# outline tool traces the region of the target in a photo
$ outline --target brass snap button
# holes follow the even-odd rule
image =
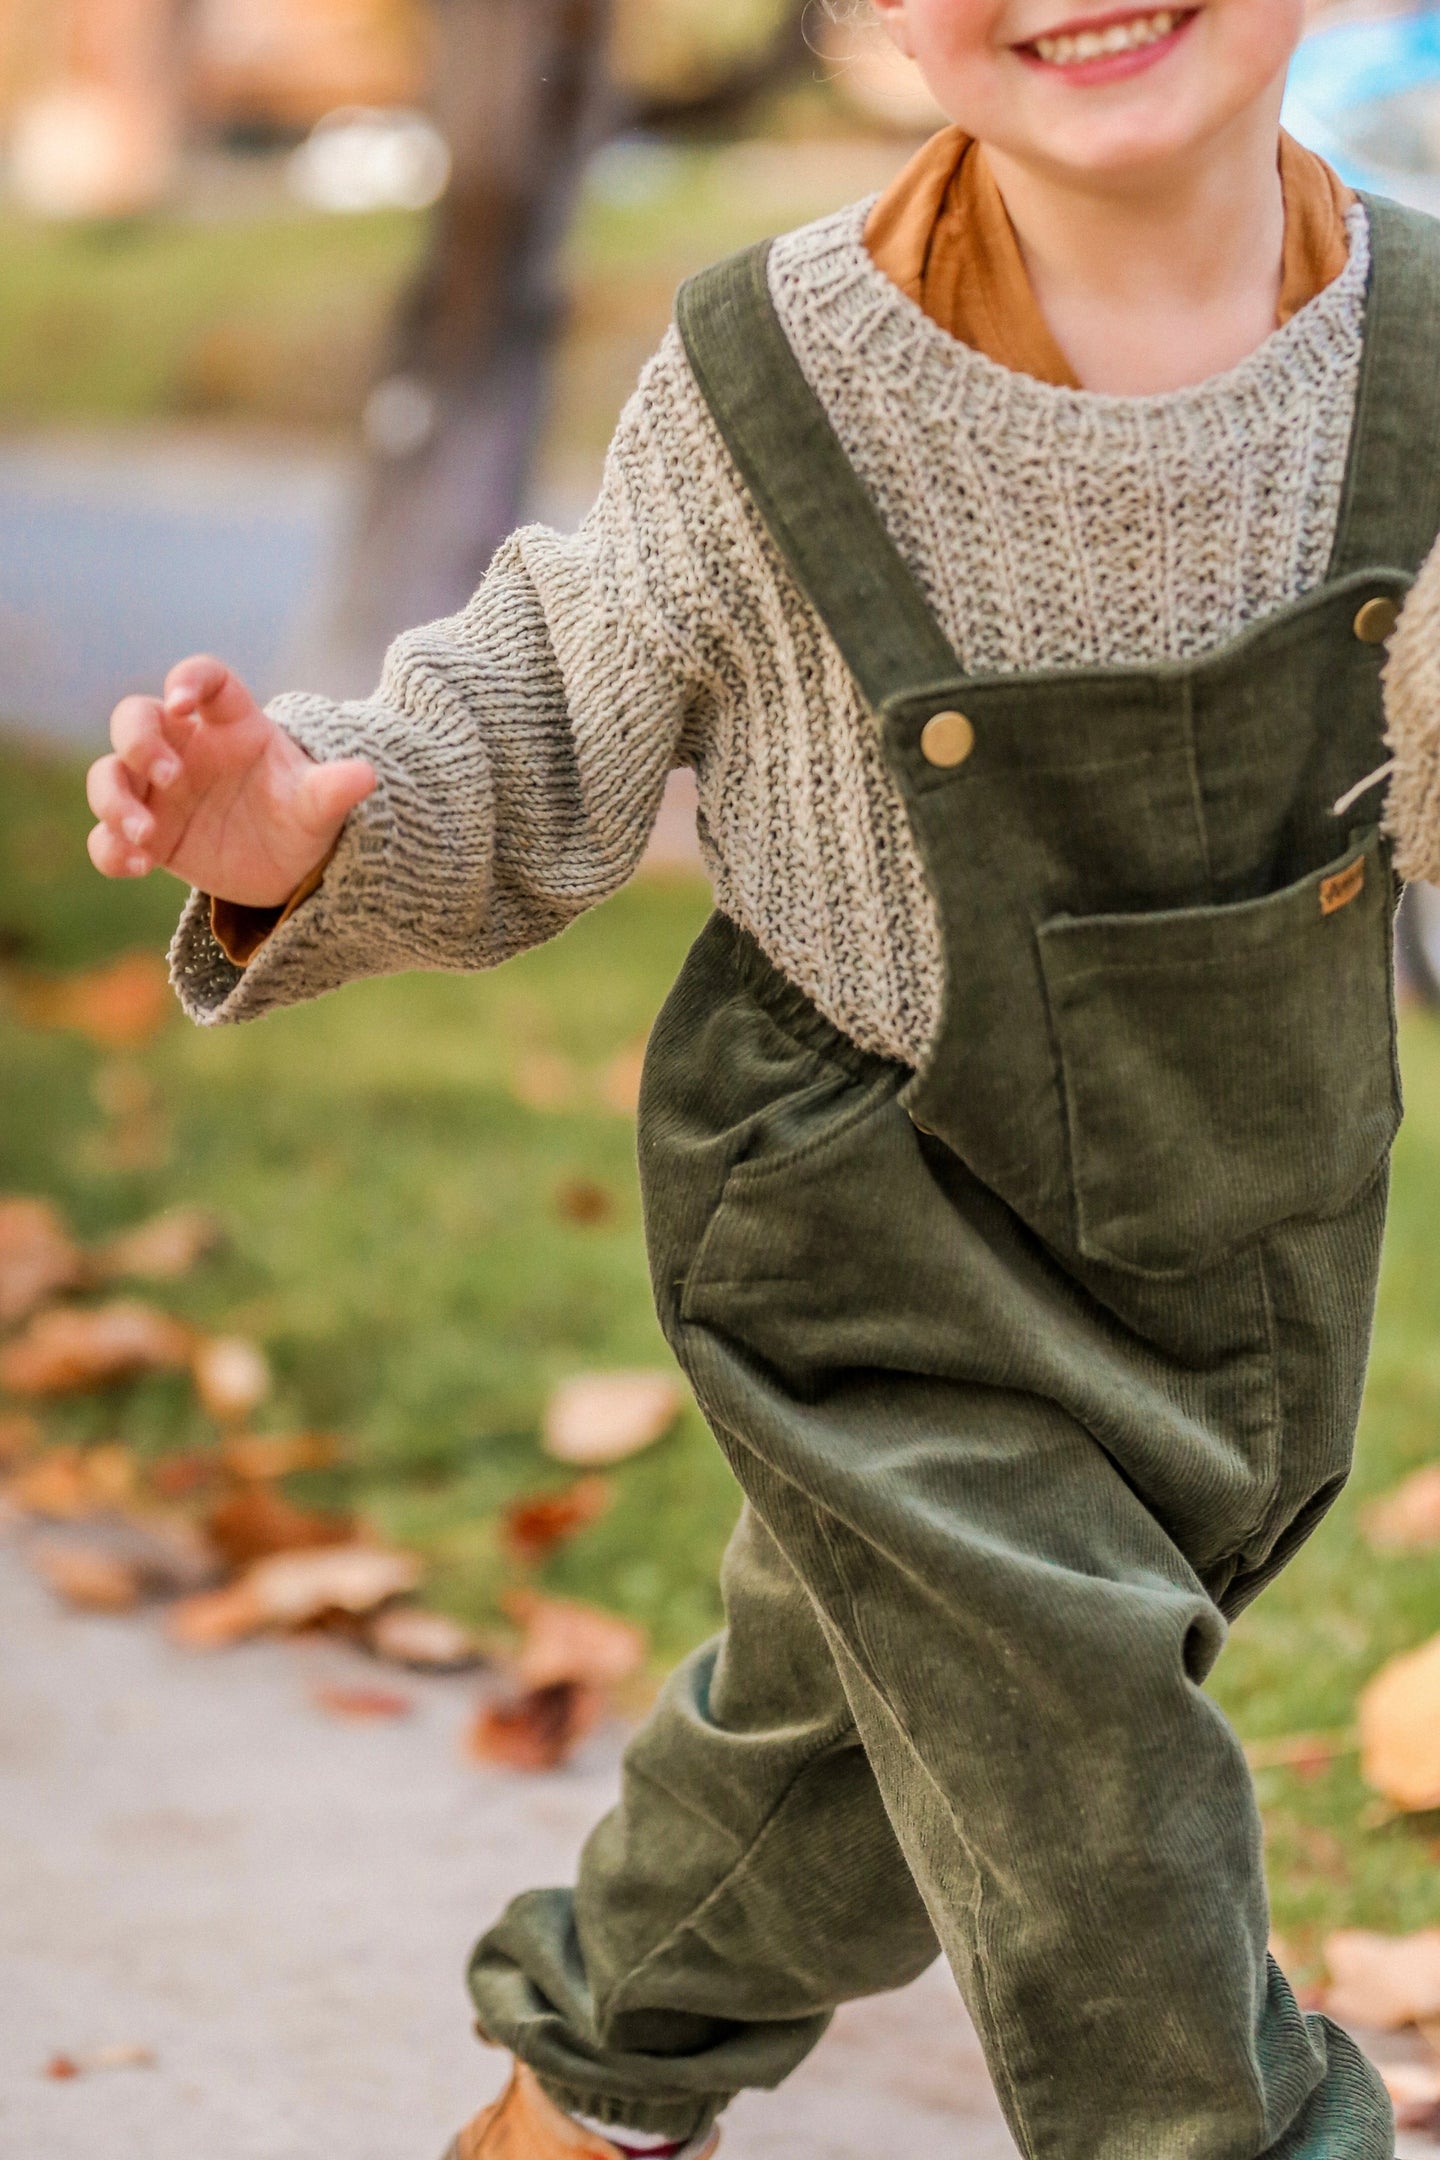
[[[1354,618],[1353,631],[1358,640],[1371,644],[1383,644],[1394,632],[1398,619],[1399,610],[1396,602],[1388,597],[1375,596],[1363,603]]]
[[[934,767],[947,769],[959,766],[970,756],[975,744],[975,730],[969,719],[960,711],[948,710],[934,715],[926,724],[920,736],[920,746],[923,758]]]

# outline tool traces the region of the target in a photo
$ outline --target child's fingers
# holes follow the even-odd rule
[[[296,789],[296,806],[303,823],[318,833],[328,833],[360,802],[372,793],[377,783],[374,767],[365,758],[353,758],[317,764],[302,773]]]
[[[87,801],[97,819],[132,848],[142,848],[153,838],[156,821],[139,796],[133,776],[119,756],[110,756],[97,761],[88,771],[86,786]]]
[[[157,699],[136,696],[124,699],[111,716],[110,734],[114,749],[136,780],[143,785],[168,786],[180,775],[181,761],[165,732],[163,709]]]
[[[220,660],[204,655],[186,659],[170,670],[165,682],[164,711],[178,720],[200,713],[206,723],[223,726],[251,717],[257,709],[254,698],[243,683]]]
[[[87,840],[87,850],[93,864],[103,875],[113,878],[132,878],[146,875],[153,866],[151,859],[141,850],[135,848],[108,825],[102,824],[92,828]]]

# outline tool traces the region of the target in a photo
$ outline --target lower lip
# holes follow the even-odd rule
[[[1060,82],[1078,87],[1100,86],[1130,78],[1156,65],[1172,52],[1194,23],[1198,10],[1183,17],[1167,35],[1145,46],[1099,56],[1091,60],[1062,65],[1044,61],[1035,51],[1022,47],[1013,48],[1018,58],[1034,69]]]

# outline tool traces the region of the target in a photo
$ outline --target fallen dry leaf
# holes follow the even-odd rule
[[[238,1570],[273,1554],[352,1544],[355,1526],[350,1518],[302,1510],[264,1484],[256,1484],[223,1499],[209,1510],[204,1526],[212,1546],[230,1567]]]
[[[130,2068],[155,2068],[157,2059],[153,2050],[144,2046],[129,2044],[114,2044],[101,2047],[87,2058],[87,2067],[103,2070]]]
[[[192,1341],[190,1331],[173,1318],[138,1301],[121,1300],[94,1308],[52,1308],[35,1315],[25,1332],[0,1351],[0,1384],[16,1394],[46,1396],[92,1391],[154,1371],[181,1368],[188,1362]]]
[[[102,1048],[118,1050],[135,1048],[151,1040],[168,1022],[175,1010],[164,957],[150,951],[135,951],[99,968],[61,976],[14,976],[10,985],[22,1019],[32,1027],[80,1032]]]
[[[457,1671],[482,1663],[481,1651],[470,1632],[447,1616],[416,1607],[392,1606],[376,1614],[367,1626],[366,1639],[374,1654],[388,1662],[416,1670]]]
[[[512,1068],[510,1085],[513,1096],[526,1108],[546,1112],[560,1111],[572,1107],[581,1095],[580,1075],[570,1062],[558,1054],[545,1051],[531,1051],[519,1058]]]
[[[621,1051],[605,1067],[601,1081],[601,1096],[606,1105],[619,1116],[634,1116],[638,1109],[647,1044],[642,1040]]]
[[[215,1578],[215,1560],[206,1541],[189,1519],[151,1512],[144,1514],[127,1511],[105,1514],[86,1512],[82,1528],[53,1532],[28,1548],[28,1558],[57,1595],[78,1606],[95,1610],[127,1610],[146,1596],[172,1596],[197,1591]]]
[[[1440,1638],[1439,1634],[1419,1650],[1393,1658],[1382,1667],[1361,1692],[1358,1708],[1362,1774],[1368,1784],[1399,1810],[1416,1811],[1440,1806]]]
[[[173,1606],[166,1618],[166,1630],[173,1642],[186,1649],[207,1651],[226,1647],[264,1631],[269,1624],[262,1605],[244,1578],[222,1589],[187,1597]]]
[[[0,1327],[12,1327],[28,1317],[37,1307],[60,1292],[76,1287],[84,1279],[85,1265],[83,1251],[73,1242],[56,1208],[41,1199],[11,1198],[0,1200]]]
[[[115,1443],[84,1449],[69,1445],[54,1449],[22,1469],[6,1489],[11,1502],[29,1514],[63,1520],[83,1518],[128,1503],[135,1489],[136,1475],[133,1459],[125,1446]]]
[[[0,1470],[5,1470],[22,1463],[38,1449],[43,1439],[42,1429],[38,1421],[27,1413],[0,1414]]]
[[[535,1563],[604,1514],[613,1498],[610,1486],[600,1477],[586,1477],[562,1492],[533,1495],[511,1504],[502,1514],[502,1540],[513,1558],[526,1565]]]
[[[576,1466],[599,1467],[625,1460],[661,1439],[679,1417],[685,1397],[675,1376],[662,1371],[624,1371],[576,1376],[553,1392],[545,1413],[543,1444],[549,1455]]]
[[[610,1191],[596,1180],[584,1177],[576,1177],[566,1181],[557,1190],[555,1197],[556,1211],[564,1219],[586,1227],[599,1225],[614,1219],[615,1201]]]
[[[1330,1978],[1325,2007],[1337,2020],[1390,2031],[1440,2016],[1440,1929],[1430,1929],[1394,1938],[1367,1930],[1343,1930],[1331,1935],[1324,1946]]]
[[[157,2059],[152,2049],[131,2045],[112,2045],[99,2048],[89,2055],[78,2058],[68,2055],[56,2055],[46,2066],[44,2074],[47,2078],[58,2080],[76,2079],[87,2072],[131,2068],[154,2068]]]
[[[101,1546],[72,1544],[35,1548],[29,1555],[32,1566],[59,1599],[80,1611],[113,1614],[132,1610],[142,1602],[143,1586],[136,1569]]]
[[[173,1639],[192,1649],[219,1647],[270,1628],[290,1630],[310,1625],[331,1613],[365,1614],[415,1589],[423,1571],[415,1556],[390,1549],[354,1543],[278,1554],[258,1562],[227,1589],[184,1600],[172,1609],[168,1622]]]
[[[202,1208],[176,1208],[161,1214],[104,1243],[91,1257],[91,1270],[103,1279],[128,1278],[171,1280],[185,1276],[221,1242],[222,1230],[217,1217]]]
[[[1303,1777],[1313,1775],[1346,1756],[1358,1752],[1358,1742],[1353,1732],[1296,1734],[1246,1743],[1244,1750],[1246,1761],[1252,1772],[1287,1767]]]
[[[1380,1551],[1412,1550],[1440,1544],[1440,1465],[1430,1465],[1412,1474],[1395,1489],[1365,1509],[1361,1520],[1370,1544]]]
[[[417,1588],[423,1570],[416,1556],[394,1549],[354,1543],[309,1551],[280,1554],[256,1564],[244,1579],[259,1598],[273,1625],[301,1626],[329,1611],[364,1614]]]
[[[342,1456],[342,1443],[336,1435],[319,1432],[304,1432],[296,1434],[228,1434],[221,1444],[220,1459],[227,1470],[247,1481],[274,1481],[299,1471],[332,1467]]]
[[[542,1690],[557,1684],[573,1682],[605,1688],[617,1685],[639,1673],[645,1662],[648,1647],[643,1630],[617,1616],[578,1601],[551,1598],[530,1590],[515,1591],[505,1600],[506,1610],[525,1630],[515,1669],[523,1689]]]
[[[317,1706],[332,1715],[359,1720],[393,1719],[410,1715],[415,1707],[411,1699],[394,1691],[376,1688],[332,1685],[318,1687],[314,1692],[314,1700]]]
[[[161,1458],[148,1465],[147,1476],[152,1488],[167,1499],[177,1500],[189,1498],[214,1486],[225,1473],[225,1463],[217,1450],[184,1450]]]
[[[483,1706],[469,1728],[464,1741],[465,1752],[474,1759],[528,1772],[544,1772],[560,1766],[601,1721],[607,1708],[604,1690],[564,1681]]]
[[[223,1426],[242,1424],[268,1395],[272,1384],[268,1362],[258,1346],[240,1336],[203,1339],[194,1346],[192,1365],[197,1391],[205,1411]]]

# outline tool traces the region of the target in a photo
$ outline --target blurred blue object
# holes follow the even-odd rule
[[[1325,157],[1347,182],[1430,211],[1440,211],[1440,6],[1389,15],[1354,16],[1317,27],[1302,43],[1291,65],[1283,114],[1284,125],[1299,140]]]

